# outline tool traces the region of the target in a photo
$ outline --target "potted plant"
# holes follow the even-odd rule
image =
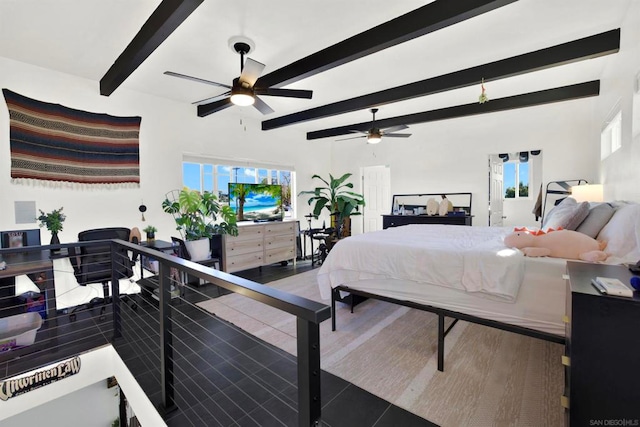
[[[60,208],[49,213],[39,210],[40,214],[37,218],[40,227],[46,227],[50,231],[52,235],[50,244],[58,244],[60,243],[58,235],[63,229],[63,223],[66,218],[66,214],[62,213],[63,207]]]
[[[311,191],[302,191],[298,195],[310,195],[308,202],[309,205],[314,204],[313,211],[313,215],[317,218],[323,209],[327,209],[331,215],[331,227],[333,228],[337,238],[340,238],[350,234],[350,224],[349,217],[355,215],[360,215],[359,208],[365,204],[364,197],[359,194],[349,190],[353,188],[353,184],[346,181],[351,177],[352,173],[346,173],[339,178],[335,178],[329,173],[329,180],[324,179],[318,175],[313,175],[312,179],[318,179],[323,182],[326,186],[320,186]]]
[[[216,196],[210,192],[201,192],[184,187],[182,190],[174,190],[168,194],[162,205],[164,211],[173,215],[178,230],[183,238],[193,261],[200,261],[210,257],[209,251],[210,247],[209,239],[216,235],[229,234],[237,237],[238,231],[235,212],[228,206],[220,205]]]
[[[142,230],[146,233],[146,239],[148,244],[154,243],[155,239],[155,232],[159,231],[155,228],[157,227],[150,225],[146,227]]]

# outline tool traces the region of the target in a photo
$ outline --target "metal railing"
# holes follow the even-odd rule
[[[207,317],[216,317],[179,295],[177,303],[171,300],[176,297],[171,285],[184,286],[176,281],[176,271],[181,277],[190,276],[296,316],[297,362],[297,402],[298,426],[317,425],[321,417],[320,362],[319,324],[330,317],[330,308],[326,305],[164,253],[122,240],[87,242],[0,250],[0,255],[9,261],[17,254],[31,254],[31,258],[40,259],[45,264],[51,250],[69,251],[69,249],[108,243],[111,251],[111,297],[109,302],[110,312],[105,313],[105,306],[100,304],[101,316],[112,317],[108,328],[102,323],[97,335],[101,334],[114,342],[131,342],[139,353],[145,352],[149,366],[158,363],[161,400],[160,410],[169,413],[178,406],[176,393],[177,382],[186,378],[186,372],[195,367],[184,363],[185,359],[181,354],[194,354],[205,366],[216,367],[199,350],[185,347],[186,337],[201,347],[217,339],[216,333],[206,330],[198,319]],[[31,356],[36,364],[46,352],[52,353],[50,362],[69,356],[62,350],[70,344],[59,335],[91,329],[91,323],[79,317],[75,322],[68,322],[71,309],[55,310],[55,290],[53,265],[42,282],[38,284],[44,295],[48,315],[44,334],[38,338],[37,345],[0,353],[0,365],[19,359],[28,361]],[[120,283],[117,276],[123,264],[142,257],[149,257],[158,261],[159,270],[156,278],[158,292],[142,287],[140,296],[120,295]],[[34,369],[28,362],[15,368],[0,371],[5,377],[17,374],[20,369]],[[210,346],[211,353],[216,359],[225,358],[225,353]],[[95,310],[97,306],[89,304],[77,313]],[[188,310],[198,313],[197,319],[189,318]],[[51,350],[58,339],[62,342],[55,352]],[[158,306],[148,302],[154,294]],[[128,251],[129,257],[123,260],[122,249]],[[93,342],[98,346],[100,341],[96,338]],[[218,390],[219,385],[211,384]],[[123,298],[128,300],[123,306]]]

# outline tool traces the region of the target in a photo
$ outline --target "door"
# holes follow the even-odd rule
[[[491,226],[503,226],[504,215],[503,212],[503,160],[496,155],[490,155],[489,160],[489,224]]]
[[[387,166],[372,166],[362,168],[362,173],[363,193],[365,204],[363,211],[363,232],[382,230],[382,214],[390,214],[391,210],[390,175],[390,168]]]

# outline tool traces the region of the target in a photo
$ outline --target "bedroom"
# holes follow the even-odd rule
[[[277,8],[279,17],[270,24],[276,28],[286,19],[301,21],[291,28],[306,43],[297,43],[288,33],[261,37],[260,16],[274,13],[260,8],[249,13],[247,2],[223,8],[223,14],[234,17],[206,36],[191,55],[179,50],[203,34],[190,27],[181,27],[139,70],[109,97],[99,96],[98,81],[159,1],[137,2],[135,7],[118,0],[114,5],[77,1],[64,2],[74,13],[30,1],[0,3],[0,86],[42,101],[56,103],[83,110],[124,116],[141,115],[141,185],[139,189],[78,191],[11,184],[7,109],[0,107],[0,190],[5,208],[0,213],[0,229],[21,228],[14,220],[14,201],[34,200],[45,212],[63,205],[68,218],[60,238],[64,242],[73,241],[81,230],[104,226],[142,226],[137,208],[142,201],[148,206],[147,223],[157,225],[159,238],[168,239],[175,228],[172,219],[161,211],[160,203],[166,192],[182,186],[181,165],[184,154],[294,167],[297,191],[312,188],[311,174],[352,172],[358,177],[363,166],[389,165],[391,172],[391,193],[473,191],[475,224],[487,224],[487,156],[495,153],[540,149],[544,152],[543,181],[579,177],[605,184],[605,198],[638,200],[637,185],[640,175],[637,165],[639,143],[636,117],[640,109],[634,87],[640,67],[640,6],[635,1],[585,2],[572,1],[559,8],[553,1],[538,2],[524,0],[422,37],[419,45],[413,42],[295,83],[294,88],[315,90],[313,100],[270,101],[277,116],[508,57],[621,27],[620,52],[605,57],[485,84],[490,101],[505,96],[596,79],[601,79],[600,95],[596,97],[456,119],[410,125],[411,138],[369,146],[362,141],[306,140],[307,131],[367,121],[371,116],[366,109],[328,119],[262,132],[259,127],[264,118],[256,111],[233,108],[199,119],[191,102],[213,94],[206,86],[173,80],[161,74],[166,68],[225,82],[238,74],[238,57],[226,46],[229,38],[240,33],[254,37],[256,44],[255,59],[268,64],[267,72],[425,4],[419,1],[406,1],[394,6],[361,1],[340,6],[341,16],[331,16],[326,5],[313,4],[310,11],[298,10],[287,1]],[[379,119],[477,101],[481,90],[478,85],[380,107]],[[616,105],[623,112],[622,149],[601,161],[600,157],[600,130]],[[297,218],[309,213],[304,199],[297,199]],[[506,34],[517,34],[521,43],[508,46],[502,41]],[[191,68],[184,66],[196,56],[208,58]],[[525,19],[515,7],[538,11]],[[343,87],[351,75],[358,75],[358,85]],[[138,90],[149,79],[152,92]],[[217,2],[207,2],[202,8],[223,7]],[[356,234],[363,227],[355,218],[353,227]]]

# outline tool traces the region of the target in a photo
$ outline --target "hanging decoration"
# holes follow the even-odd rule
[[[106,188],[139,187],[139,139],[140,117],[118,117],[72,109],[58,104],[46,103],[20,95],[7,89],[2,89],[9,111],[10,127],[11,177],[13,183],[72,187],[99,186]]]
[[[479,97],[479,103],[482,104],[489,101],[489,98],[487,97],[484,85],[484,77],[481,81],[481,93]]]
[[[141,213],[141,221],[146,221],[144,214],[144,211],[145,213],[147,209],[146,204],[145,206],[143,202],[138,208]]]

